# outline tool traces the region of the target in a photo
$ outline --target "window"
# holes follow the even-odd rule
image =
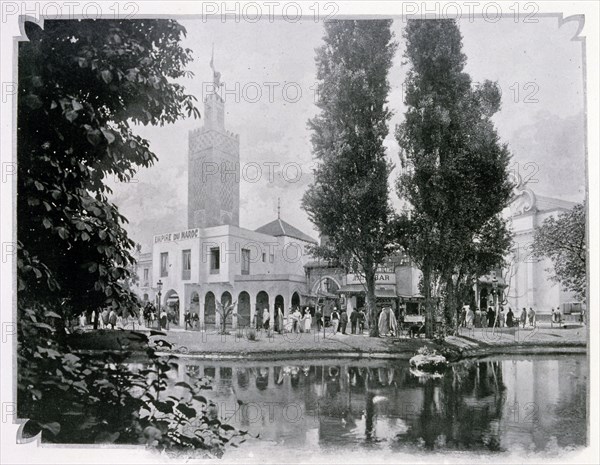
[[[191,277],[191,250],[187,249],[182,251],[182,279],[185,280],[189,280]]]
[[[266,262],[266,253],[262,253],[262,261],[263,263]]]
[[[250,250],[246,249],[242,249],[242,261],[241,274],[244,275],[249,275],[250,273]]]
[[[143,271],[143,276],[144,286],[148,286],[149,284],[149,270],[148,268],[144,268]]]
[[[164,277],[168,276],[168,252],[164,252],[160,254],[160,277]]]
[[[220,250],[217,246],[217,248],[212,248],[210,251],[210,274],[219,274],[220,268]]]

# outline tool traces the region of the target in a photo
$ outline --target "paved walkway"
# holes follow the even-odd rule
[[[207,354],[237,354],[242,355],[254,353],[322,353],[327,354],[344,352],[358,354],[381,353],[391,353],[395,354],[408,351],[413,353],[424,345],[432,345],[429,341],[422,339],[400,339],[388,337],[374,338],[367,335],[345,335],[338,333],[334,335],[328,331],[324,338],[322,333],[286,333],[282,334],[257,331],[257,340],[249,340],[247,330],[239,334],[234,331],[229,335],[220,335],[210,331],[206,332],[175,330],[169,330],[166,337],[154,336],[154,340],[163,339],[174,346],[170,349],[175,352]]]
[[[558,345],[586,344],[587,339],[588,327],[581,325],[568,325],[567,328],[551,327],[549,323],[540,323],[535,328],[530,326],[515,328],[476,328],[470,329],[464,328],[460,328],[460,334],[461,338],[448,338],[448,342],[455,343],[460,346],[462,344],[467,348],[474,343],[479,343],[485,345],[529,345],[533,344],[548,345]],[[465,342],[456,341],[460,339]]]

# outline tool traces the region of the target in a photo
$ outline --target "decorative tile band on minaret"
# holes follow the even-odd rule
[[[239,226],[240,183],[239,166],[239,136],[225,129],[224,118],[224,100],[217,94],[221,85],[221,75],[214,67],[214,45],[210,65],[213,72],[214,90],[204,98],[204,120],[203,127],[189,132],[188,173],[188,228],[204,228],[228,224]]]

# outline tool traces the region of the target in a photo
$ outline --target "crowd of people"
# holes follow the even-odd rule
[[[478,308],[474,311],[469,305],[463,307],[460,319],[461,326],[469,328],[478,327],[500,328],[505,327],[515,327],[522,326],[524,329],[528,323],[530,327],[536,327],[537,323],[535,310],[531,307],[528,309],[523,307],[518,317],[517,317],[510,306],[505,314],[504,306],[499,306],[497,312],[494,307],[488,307],[487,311],[483,311]],[[554,315],[554,309],[552,311]]]

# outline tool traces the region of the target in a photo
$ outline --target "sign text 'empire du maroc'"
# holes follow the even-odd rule
[[[154,243],[167,242],[173,241],[190,239],[197,238],[200,236],[199,232],[199,228],[195,228],[181,232],[172,233],[168,233],[154,236]]]

